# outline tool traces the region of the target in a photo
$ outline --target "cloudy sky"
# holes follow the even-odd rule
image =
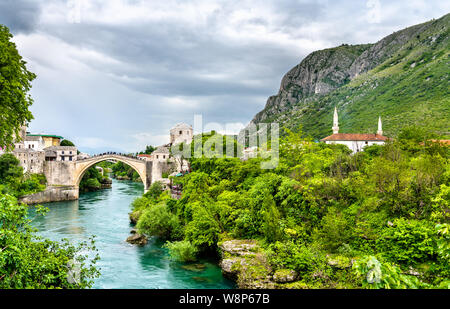
[[[312,51],[342,44],[372,43],[397,30],[441,16],[450,11],[450,2],[440,0],[405,0],[401,1],[377,0],[344,1],[322,0],[317,1],[301,0],[222,0],[178,0],[150,1],[128,0],[0,0],[0,22],[10,28],[20,53],[28,63],[28,68],[38,75],[31,93],[35,102],[31,108],[35,118],[30,125],[29,131],[59,134],[75,142],[81,150],[92,153],[108,150],[133,152],[142,149],[148,144],[159,145],[168,141],[168,129],[178,122],[193,123],[194,114],[202,114],[204,124],[213,122],[239,130],[239,125],[245,125],[265,104],[267,97],[277,93],[282,76]]]

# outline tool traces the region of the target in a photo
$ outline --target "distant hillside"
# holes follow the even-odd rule
[[[332,119],[334,107],[338,107],[340,132],[345,133],[376,133],[378,116],[382,116],[385,135],[394,136],[405,126],[414,124],[426,126],[433,130],[444,134],[450,131],[450,48],[449,35],[450,13],[439,19],[413,26],[394,33],[373,44],[349,46],[345,45],[334,48],[313,52],[284,76],[278,94],[269,98],[264,109],[255,116],[251,123],[271,122],[276,121],[282,126],[294,129],[301,125],[306,133],[317,139],[331,134]]]

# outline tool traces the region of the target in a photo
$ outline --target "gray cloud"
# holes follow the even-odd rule
[[[19,33],[28,33],[32,32],[35,28],[38,22],[40,13],[40,6],[38,2],[31,0],[2,0],[0,3],[0,24],[3,24],[9,27],[12,33],[16,34]]]
[[[449,4],[441,1],[379,1],[383,13],[379,22],[371,22],[366,16],[369,9],[365,1],[295,0],[277,1],[225,0],[209,1],[203,0],[154,2],[134,0],[84,1],[85,6],[80,8],[80,23],[71,23],[67,21],[68,7],[66,0],[39,1],[3,1],[0,5],[0,21],[13,29],[21,53],[38,76],[32,92],[35,102],[32,108],[35,118],[31,126],[32,130],[58,133],[79,141],[81,147],[89,150],[110,148],[134,151],[141,147],[142,139],[149,137],[148,144],[159,143],[171,125],[181,121],[192,122],[194,114],[202,113],[205,121],[246,123],[263,107],[268,96],[277,92],[282,76],[312,51],[345,43],[353,44],[374,42],[391,33],[405,27],[444,15],[450,8]]]

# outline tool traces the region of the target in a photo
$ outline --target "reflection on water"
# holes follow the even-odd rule
[[[214,261],[200,261],[197,266],[191,267],[187,265],[170,261],[166,249],[162,248],[162,241],[155,239],[150,239],[148,244],[142,248],[129,244],[124,240],[130,235],[130,226],[128,216],[130,205],[134,198],[142,195],[144,186],[140,183],[126,182],[113,180],[112,189],[82,194],[78,201],[71,201],[51,203],[46,205],[50,210],[45,217],[39,217],[34,220],[33,224],[42,236],[55,240],[67,238],[73,241],[87,240],[91,235],[96,235],[96,243],[101,259],[98,264],[102,276],[95,281],[94,288],[191,288],[195,289],[204,288],[233,288],[234,284],[222,277],[221,271]]]

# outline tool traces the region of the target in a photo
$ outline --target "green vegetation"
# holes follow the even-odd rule
[[[165,245],[166,249],[167,247],[170,255],[173,260],[181,262],[189,262],[196,261],[197,250],[195,246],[194,246],[188,241],[183,240],[185,241],[178,241],[172,242],[168,241]]]
[[[0,157],[0,193],[7,194],[18,197],[39,192],[45,190],[46,186],[46,179],[44,174],[28,174],[24,175],[23,170],[19,163],[19,161],[13,154],[5,154]]]
[[[61,141],[60,146],[70,146],[74,147],[75,145],[74,143],[68,140],[64,139],[65,140]]]
[[[86,288],[92,286],[92,279],[98,276],[99,272],[94,266],[99,257],[89,260],[87,256],[78,253],[87,250],[95,250],[94,241],[80,243],[76,246],[70,245],[66,239],[60,243],[40,238],[35,235],[36,230],[30,226],[30,221],[27,217],[28,206],[21,204],[11,195],[0,193],[0,289],[26,289],[31,288],[35,289],[58,288]],[[43,207],[38,207],[37,214],[45,212]]]
[[[145,151],[142,151],[137,154],[146,154],[150,155],[155,149],[156,151],[156,147],[149,145],[147,146],[146,147]]]
[[[21,126],[33,119],[31,112],[27,109],[34,102],[28,93],[31,88],[31,83],[37,76],[26,69],[26,63],[22,58],[18,52],[15,44],[11,41],[12,37],[7,27],[0,24],[0,113],[1,117],[0,126],[0,147],[10,150],[14,142],[15,136],[19,136],[19,130]]]
[[[130,166],[126,164],[119,161],[112,166],[113,176],[119,180],[131,180],[135,182],[141,182],[140,177],[136,170],[134,169]]]
[[[3,154],[0,159],[0,289],[13,288],[17,289],[30,288],[84,288],[92,286],[92,279],[98,276],[98,272],[94,266],[99,257],[91,259],[79,252],[88,250],[95,251],[94,242],[83,242],[75,246],[64,240],[60,243],[44,239],[35,235],[36,230],[30,226],[31,220],[28,216],[28,206],[17,202],[17,197],[38,192],[45,189],[46,180],[44,175],[34,174],[24,175],[23,170],[15,156],[11,154]],[[37,215],[45,214],[46,209],[37,205]]]
[[[283,273],[294,269],[300,276],[290,287],[316,288],[448,288],[450,283],[449,207],[450,189],[449,147],[425,140],[428,135],[423,129],[407,128],[399,134],[400,138],[383,146],[371,146],[353,156],[345,146],[314,143],[300,132],[287,131],[280,141],[280,157],[278,166],[272,170],[260,169],[261,157],[244,161],[228,157],[191,159],[192,173],[173,179],[174,183],[184,186],[181,200],[174,200],[156,184],[143,196],[133,203],[133,213],[140,233],[157,236],[170,241],[167,246],[172,257],[179,261],[191,261],[196,257],[218,254],[218,243],[226,239],[256,239],[261,245],[273,272]]]
[[[101,173],[97,167],[97,166],[101,167],[101,163],[100,163],[96,165],[95,165],[87,170],[83,176],[82,180],[80,182],[79,188],[80,192],[87,192],[96,191],[102,189],[102,184],[109,184],[109,177],[105,175],[105,176]]]

